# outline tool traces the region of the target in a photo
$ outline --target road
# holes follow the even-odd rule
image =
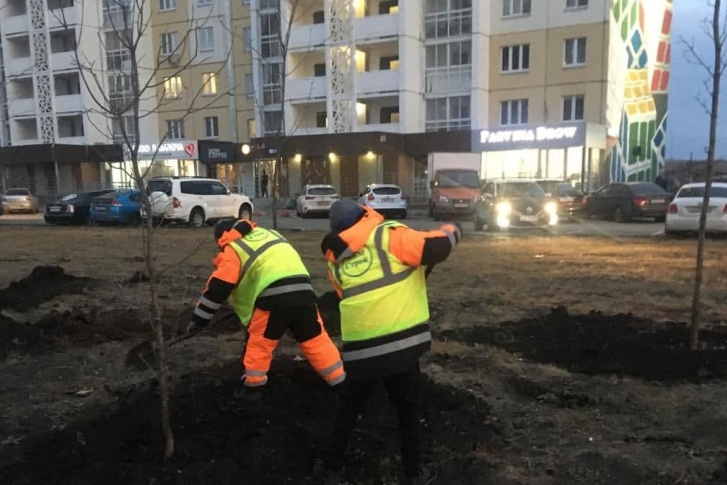
[[[468,236],[479,237],[504,237],[515,236],[519,234],[546,234],[588,236],[601,236],[614,238],[629,237],[664,237],[664,224],[646,221],[642,222],[617,223],[610,221],[592,219],[588,220],[579,219],[572,222],[564,222],[553,228],[511,229],[505,232],[492,233],[486,232],[475,232],[471,221],[463,221],[463,227]],[[287,211],[283,211],[278,219],[279,229],[284,230],[328,231],[328,219],[324,217],[308,219],[302,219],[292,214],[288,215]],[[0,217],[0,227],[11,225],[45,225],[42,214],[6,214]],[[426,215],[426,211],[410,211],[409,217],[403,222],[415,229],[424,230],[438,228],[442,223],[434,221]],[[260,215],[255,217],[256,222],[266,227],[272,227],[272,217],[270,211],[263,211]]]

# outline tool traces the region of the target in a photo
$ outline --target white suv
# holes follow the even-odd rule
[[[195,228],[202,227],[205,223],[227,218],[247,218],[251,219],[253,211],[252,201],[246,195],[233,193],[220,181],[212,178],[171,176],[173,177],[153,177],[147,184],[147,192],[150,197],[152,205],[152,216],[155,221],[183,223]],[[142,216],[146,215],[142,209]]]

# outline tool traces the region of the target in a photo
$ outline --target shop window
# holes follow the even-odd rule
[[[324,63],[316,63],[318,64],[314,64],[314,76],[317,77],[325,77],[326,75],[326,64]]]
[[[219,121],[217,116],[213,116],[204,118],[205,132],[205,136],[208,138],[215,138],[219,137]]]
[[[567,96],[563,98],[562,115],[562,121],[580,121],[584,119],[584,95],[577,95],[575,96]]]
[[[518,16],[529,15],[531,12],[531,0],[503,0],[503,17]]]
[[[523,44],[519,45],[507,46],[501,48],[501,70],[503,73],[510,72],[521,72],[529,70],[529,64],[530,44]]]
[[[379,69],[382,70],[394,70],[398,69],[399,65],[399,56],[389,56],[380,58]]]
[[[515,125],[523,125],[528,123],[528,99],[520,99],[518,100],[509,100],[501,102],[500,109],[500,125],[504,126]]]
[[[324,11],[320,10],[313,13],[313,24],[321,24],[325,23],[325,16]]]
[[[203,95],[215,95],[217,92],[216,77],[216,73],[203,73],[202,77],[203,85]]]
[[[586,64],[586,37],[579,38],[565,39],[565,57],[564,62],[565,66],[581,66]]]

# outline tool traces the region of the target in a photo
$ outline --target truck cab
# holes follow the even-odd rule
[[[474,201],[480,195],[481,185],[479,173],[476,169],[460,168],[448,168],[436,170],[430,184],[429,216],[437,220],[441,220],[446,217],[471,217],[474,211]]]

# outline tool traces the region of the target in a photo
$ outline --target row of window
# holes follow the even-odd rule
[[[503,17],[522,16],[531,14],[532,0],[503,0],[503,4],[502,13]],[[579,9],[588,7],[588,0],[565,0],[565,9]]]
[[[529,103],[528,99],[519,99],[515,100],[508,100],[500,102],[500,117],[499,122],[502,126],[525,125],[529,123]],[[561,118],[563,122],[576,121],[580,121],[584,120],[584,95],[563,96],[562,103],[562,116]]]
[[[164,78],[164,97],[168,99],[177,98],[181,96],[184,89],[181,76],[170,77]],[[202,95],[213,95],[217,94],[217,73],[202,73]]]
[[[505,46],[501,48],[501,72],[520,72],[529,70],[530,52],[530,44],[521,44],[517,45]],[[564,66],[571,67],[578,66],[582,66],[586,64],[586,53],[587,37],[576,38],[566,39],[564,43]]]
[[[166,120],[167,130],[167,139],[172,140],[185,139],[185,126],[184,119]],[[210,116],[203,119],[205,130],[205,137],[210,138],[215,138],[219,137],[219,120],[217,116]]]
[[[166,11],[173,10],[177,8],[177,0],[159,0],[159,11]],[[196,0],[196,6],[201,7],[210,6],[214,4],[214,0]],[[249,0],[247,0],[242,3],[249,3]]]
[[[213,52],[215,49],[215,34],[213,26],[208,26],[204,27],[201,27],[196,30],[197,46],[197,50],[200,52]],[[161,34],[160,47],[161,54],[164,56],[171,56],[178,52],[179,44],[178,32],[167,32]]]

